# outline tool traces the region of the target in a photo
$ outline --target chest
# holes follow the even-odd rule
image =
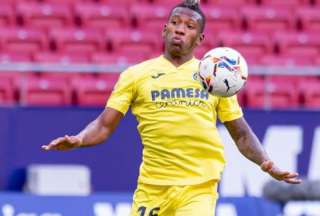
[[[141,79],[137,86],[137,95],[136,102],[140,104],[149,105],[156,105],[157,108],[161,104],[165,104],[167,108],[171,107],[175,108],[180,107],[196,106],[211,108],[215,106],[217,102],[217,98],[213,96],[208,94],[202,87],[198,79],[198,75],[196,71],[173,71],[153,70],[155,71],[150,71],[150,73]]]

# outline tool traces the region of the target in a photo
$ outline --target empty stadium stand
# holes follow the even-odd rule
[[[58,64],[62,65],[83,64],[118,66],[125,67],[159,55],[163,49],[161,32],[172,6],[180,2],[179,0],[34,0],[3,0],[0,4],[0,65],[8,65],[15,63],[31,62],[39,64]],[[229,46],[238,49],[245,57],[250,65],[279,66],[298,69],[307,66],[320,67],[320,0],[315,0],[203,0],[203,9],[207,17],[206,38],[203,43],[194,53],[200,58],[206,51],[217,46]],[[89,106],[103,106],[119,75],[113,70],[107,70],[100,74],[93,70],[91,74],[85,74],[78,71],[68,72],[57,72],[50,69],[40,73],[34,71],[20,72],[18,67],[9,71],[3,68],[0,72],[0,106],[9,104],[64,106],[74,105]],[[247,88],[238,95],[239,100],[244,106],[255,107],[268,107],[272,108],[299,107],[313,108],[320,107],[319,84],[319,75],[278,78],[265,76],[250,76]]]
[[[40,78],[33,76],[29,76],[23,80],[19,86],[20,96],[20,103],[23,105],[29,105],[40,106],[38,105],[47,106],[65,106],[71,104],[71,90],[68,84],[64,80],[58,79],[52,79]]]

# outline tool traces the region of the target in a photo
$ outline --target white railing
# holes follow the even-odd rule
[[[6,71],[6,72],[10,71],[23,72],[81,72],[86,73],[99,72],[103,73],[114,72],[120,72],[127,68],[127,67],[131,65],[125,64],[111,64],[103,65],[99,64],[71,63],[39,63],[23,62],[20,62],[16,63],[0,63],[0,72]]]
[[[6,63],[0,63],[0,72],[6,71],[31,72],[78,72],[89,73],[93,72],[98,73],[121,72],[131,65],[127,64],[101,64],[63,63],[32,63],[28,62],[10,63],[4,62]],[[276,66],[254,65],[250,65],[249,68],[249,73],[256,75],[290,75],[309,76],[313,76],[320,75],[320,65],[314,66],[297,66],[293,65],[287,66]]]

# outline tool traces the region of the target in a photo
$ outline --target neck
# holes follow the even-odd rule
[[[187,62],[193,58],[193,53],[192,53],[185,55],[179,56],[175,56],[170,53],[166,50],[165,49],[164,56],[167,60],[168,60],[174,65],[177,67],[185,63],[186,62]]]

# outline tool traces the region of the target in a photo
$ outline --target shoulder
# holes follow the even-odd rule
[[[197,63],[201,62],[200,61],[200,59],[196,57],[194,57],[194,61]]]
[[[159,67],[160,60],[159,58],[161,57],[158,57],[150,59],[137,64],[129,67],[119,75],[122,77],[126,77],[131,79],[131,81],[133,81],[141,79],[152,71],[153,68],[155,68]]]
[[[140,63],[137,64],[129,67],[128,70],[130,71],[134,71],[138,73],[143,73],[147,71],[151,68],[157,66],[160,62],[160,57],[156,57],[156,58],[149,59]]]

